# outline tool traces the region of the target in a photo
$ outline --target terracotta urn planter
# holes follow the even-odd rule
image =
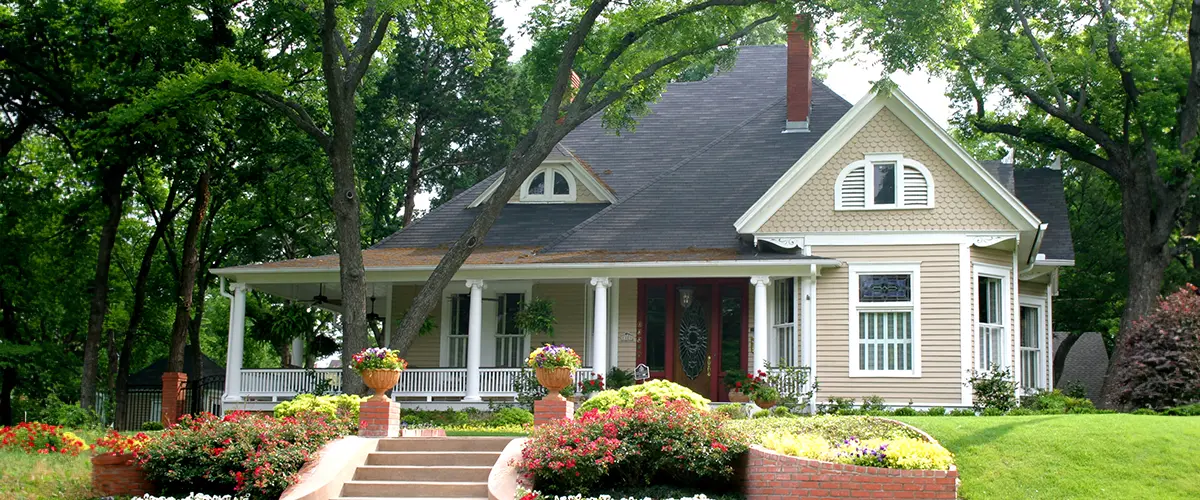
[[[777,402],[775,401],[771,401],[755,400],[755,404],[760,408],[765,410],[776,406]]]
[[[370,399],[377,401],[386,401],[387,397],[384,393],[388,390],[392,389],[397,383],[400,376],[401,370],[365,370],[360,373],[365,385],[376,392]]]
[[[750,402],[750,398],[746,395],[740,391],[735,389],[730,389],[728,392],[728,398],[730,402],[735,403],[746,403]]]
[[[572,374],[574,370],[568,367],[560,367],[556,368],[535,368],[535,374],[537,379],[542,386],[546,388],[548,392],[547,399],[556,400],[564,400],[560,393],[565,388],[574,384]]]

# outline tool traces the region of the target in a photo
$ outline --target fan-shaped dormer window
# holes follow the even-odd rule
[[[575,180],[569,171],[563,167],[541,167],[528,177],[520,190],[520,201],[525,202],[570,202],[576,200],[576,191]]]
[[[864,160],[853,162],[842,170],[835,185],[835,206],[837,210],[872,210],[932,208],[934,198],[932,177],[927,169],[920,163],[897,154],[866,155]]]

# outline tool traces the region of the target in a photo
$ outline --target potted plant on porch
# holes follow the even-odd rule
[[[352,356],[351,366],[361,377],[366,385],[375,392],[371,400],[386,400],[385,392],[395,386],[399,379],[401,371],[407,367],[407,362],[399,356],[399,351],[392,350],[380,347],[371,347],[364,350]]]
[[[730,370],[725,373],[725,383],[728,389],[728,397],[730,402],[737,403],[746,403],[751,402],[747,392],[752,382],[752,378],[742,370],[734,370]]]
[[[597,374],[592,378],[579,383],[579,394],[581,394],[583,400],[589,399],[597,392],[603,391],[605,388],[605,381],[603,375]]]
[[[536,378],[548,391],[547,398],[560,400],[565,399],[558,393],[565,388],[573,385],[573,372],[582,366],[582,360],[574,350],[567,346],[547,344],[532,351],[527,360],[527,365],[534,369]]]
[[[770,385],[767,372],[760,370],[750,378],[749,384],[745,385],[744,394],[754,401],[755,405],[762,409],[768,409],[776,405],[780,398],[780,393],[776,388]]]

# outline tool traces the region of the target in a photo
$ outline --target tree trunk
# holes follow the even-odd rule
[[[1151,182],[1145,177],[1158,175],[1153,169],[1146,168],[1144,175],[1136,173],[1126,182],[1121,183],[1124,242],[1128,265],[1128,292],[1119,330],[1110,359],[1104,382],[1100,404],[1107,408],[1117,408],[1114,398],[1121,389],[1119,373],[1126,361],[1128,353],[1123,340],[1136,321],[1156,309],[1163,283],[1165,271],[1170,261],[1170,250],[1168,246],[1170,229],[1174,227],[1176,213],[1162,213],[1160,207],[1163,200],[1156,200],[1149,187]],[[1162,224],[1169,224],[1168,228],[1163,229]]]
[[[189,375],[189,379],[199,379],[205,376],[203,364],[204,356],[200,344],[200,328],[204,312],[205,303],[208,289],[211,284],[211,274],[202,268],[199,272],[201,277],[196,288],[197,292],[193,306],[193,314],[189,321],[188,327],[189,335],[189,342],[193,347],[193,370]]]
[[[16,366],[10,365],[0,369],[0,426],[14,424],[12,405],[12,393],[16,386],[19,379],[19,373]],[[16,314],[16,310],[10,299],[5,295],[4,290],[0,287],[0,338],[6,343],[18,343],[18,336]]]
[[[364,386],[358,375],[350,367],[350,357],[368,346],[366,326],[366,294],[365,273],[361,245],[361,229],[359,207],[353,162],[353,135],[355,123],[355,104],[352,93],[347,92],[342,99],[331,92],[329,100],[334,132],[327,153],[333,174],[334,188],[331,204],[335,217],[338,254],[340,258],[340,279],[342,294],[342,306],[343,340],[342,345],[343,393],[358,394],[363,392]]]
[[[106,339],[106,352],[107,356],[106,377],[106,389],[111,396],[113,394],[115,379],[115,368],[117,364],[118,354],[116,347],[115,332],[113,328],[106,329],[107,334]]]
[[[207,213],[209,198],[209,188],[210,174],[206,171],[201,174],[197,183],[194,198],[195,204],[186,230],[177,299],[177,308],[172,333],[167,372],[181,372],[184,368],[184,358],[190,323],[196,277],[198,266],[197,243],[201,226]]]
[[[421,166],[420,160],[423,120],[419,116],[414,122],[414,131],[409,153],[409,168],[406,178],[402,227],[408,227],[414,219],[415,203],[415,197],[420,188]]]
[[[108,211],[107,217],[101,229],[98,245],[98,256],[96,266],[84,352],[80,399],[80,407],[87,409],[94,409],[98,376],[99,349],[108,307],[108,285],[112,254],[120,222],[123,215],[123,203],[122,186],[128,165],[121,163],[108,167],[104,174],[101,196]]]

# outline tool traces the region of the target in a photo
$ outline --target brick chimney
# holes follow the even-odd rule
[[[803,30],[807,28],[809,21],[806,15],[797,15],[795,20],[791,25],[787,34],[787,114],[785,132],[809,132],[809,118],[811,110],[812,94],[812,49],[810,41]]]

